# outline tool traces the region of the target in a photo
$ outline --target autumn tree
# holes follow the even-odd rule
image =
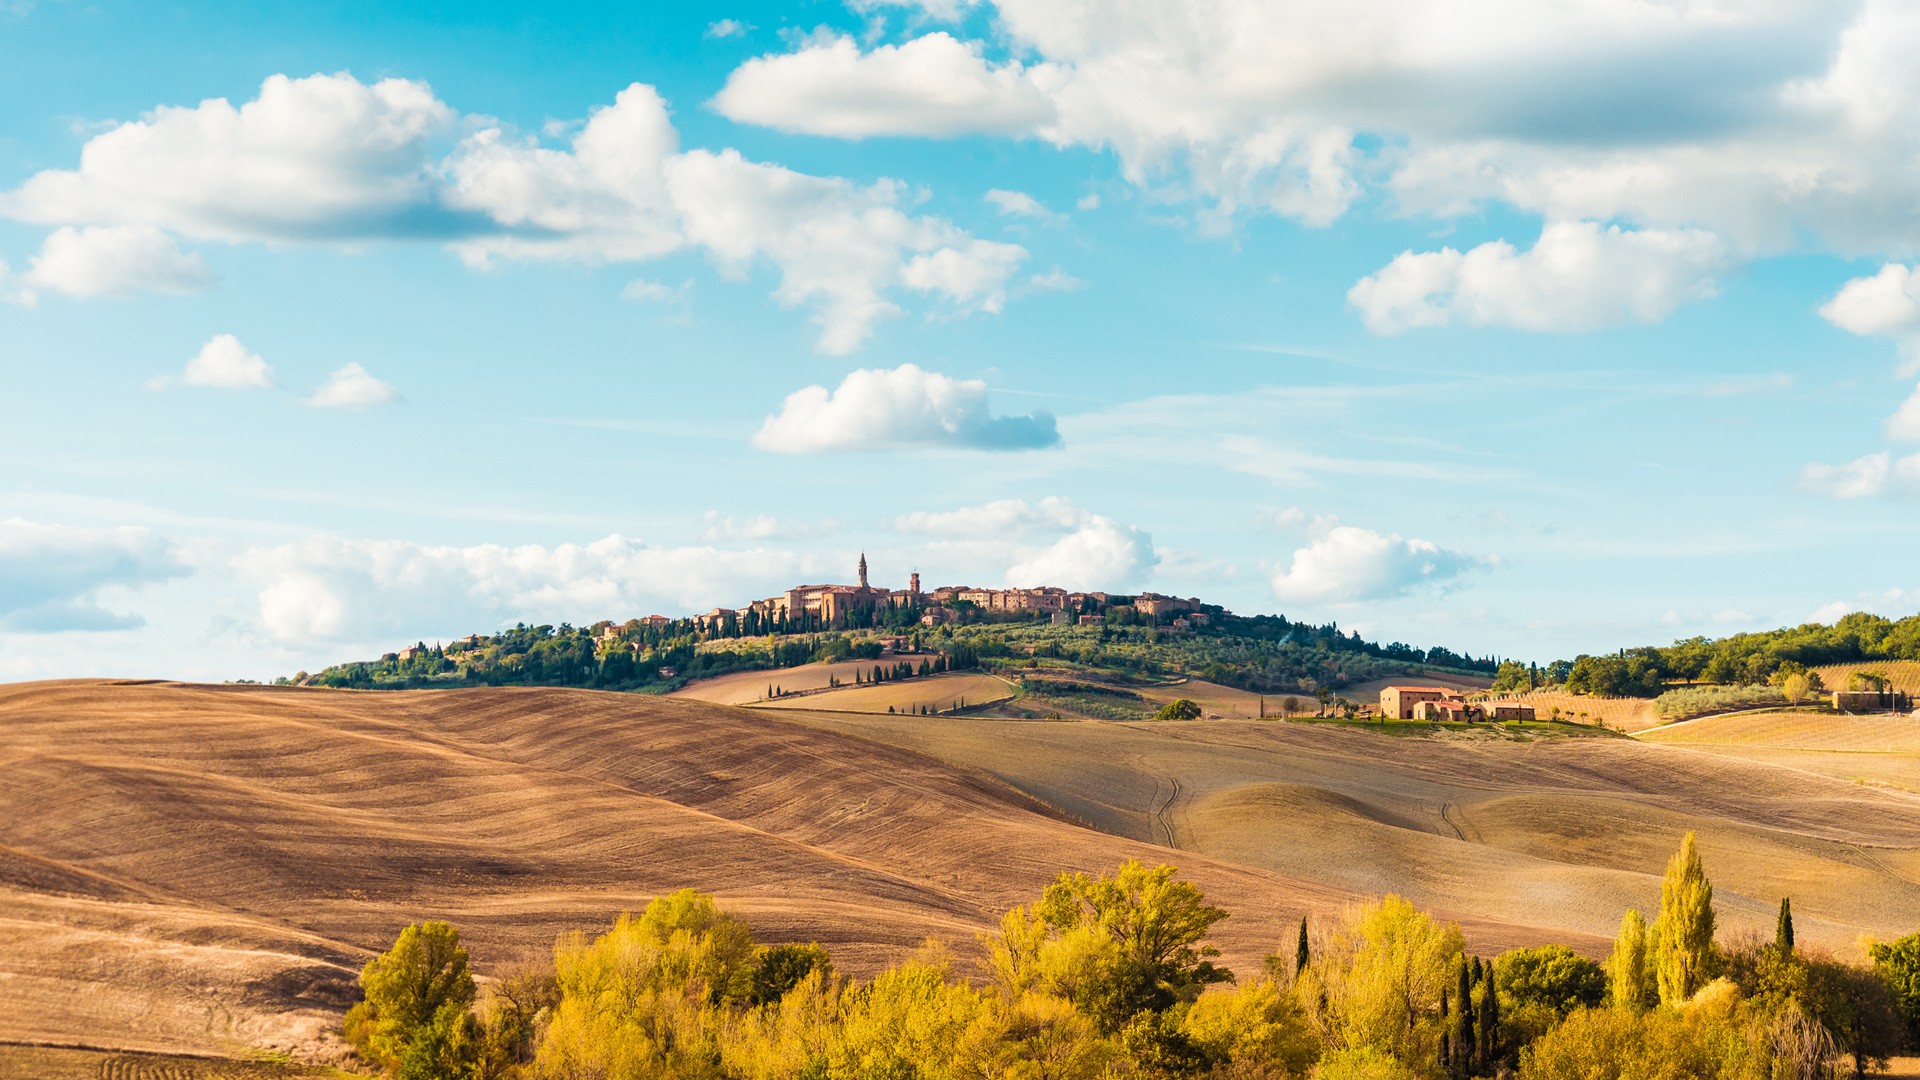
[[[1615,1008],[1631,1011],[1638,1011],[1657,1001],[1657,992],[1649,954],[1649,931],[1641,912],[1631,908],[1624,916],[1607,967],[1610,1000]]]
[[[470,1034],[465,1023],[475,996],[475,985],[458,930],[446,922],[429,922],[404,927],[391,948],[368,962],[359,977],[364,999],[349,1010],[343,1024],[346,1039],[363,1058],[387,1071],[430,1075],[428,1061],[457,1053],[450,1045],[465,1041]]]
[[[1660,914],[1654,925],[1651,958],[1661,1002],[1672,1006],[1688,999],[1709,980],[1713,958],[1715,918],[1712,903],[1712,891],[1696,847],[1694,832],[1686,833],[1680,849],[1669,862],[1663,882]]]

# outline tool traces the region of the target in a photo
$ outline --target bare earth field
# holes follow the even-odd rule
[[[658,894],[688,886],[715,893],[771,941],[821,941],[854,974],[894,961],[931,934],[969,954],[974,937],[1064,869],[1107,870],[1128,858],[1175,862],[1235,915],[1218,937],[1231,965],[1253,969],[1305,911],[1333,911],[1354,898],[1349,892],[1090,830],[989,775],[767,711],[586,691],[511,689],[396,693],[68,681],[0,687],[0,1010],[0,1040],[225,1055],[263,1047],[326,1061],[358,967],[409,921],[443,917],[462,927],[482,974],[573,929],[599,929]],[[1527,935],[1468,917],[1468,926],[1491,946]]]
[[[876,738],[994,775],[1105,830],[1363,893],[1397,892],[1430,907],[1543,930],[1543,937],[1597,949],[1629,906],[1656,908],[1663,863],[1687,829],[1697,830],[1725,925],[1766,929],[1782,895],[1791,895],[1803,938],[1852,955],[1863,932],[1886,938],[1920,928],[1920,798],[1794,768],[1601,737],[1518,741],[1487,732],[1386,737],[1355,728],[1269,721],[1169,723],[1003,722],[950,718],[927,720],[818,714],[811,719],[822,727]]]
[[[819,940],[855,975],[896,959],[932,934],[972,957],[974,937],[1064,869],[1107,870],[1127,858],[1173,862],[1233,914],[1216,935],[1230,966],[1252,971],[1305,914],[1319,920],[1364,897],[1395,890],[1461,924],[1476,952],[1555,940],[1601,954],[1626,907],[1656,904],[1660,870],[1685,828],[1698,829],[1724,923],[1765,928],[1781,894],[1792,895],[1802,938],[1852,954],[1862,933],[1887,937],[1920,928],[1920,797],[1796,765],[1622,738],[1519,738],[1491,732],[1390,736],[1338,726],[1231,720],[1172,723],[1038,722],[731,708],[697,701],[564,690],[493,689],[399,693],[65,681],[0,689],[0,1042],[241,1056],[265,1048],[326,1062],[359,965],[407,922],[442,917],[462,927],[482,975],[572,929],[591,929],[684,885],[715,893],[770,941]],[[227,1077],[199,1067],[124,1076]],[[28,1051],[0,1045],[0,1076]],[[1836,753],[1738,745],[1740,753]]]
[[[891,707],[896,713],[911,713],[923,706],[938,711],[989,704],[1009,699],[1014,693],[1013,687],[1001,678],[978,673],[957,672],[873,685],[851,686],[819,693],[760,702],[757,707],[779,709],[803,709],[886,714]]]
[[[776,687],[785,693],[827,690],[835,678],[851,687],[858,671],[863,678],[877,664],[889,664],[906,657],[889,657],[878,661],[871,660],[808,664],[776,671],[750,671],[698,680],[666,696],[718,704],[745,705],[768,701],[770,687]]]

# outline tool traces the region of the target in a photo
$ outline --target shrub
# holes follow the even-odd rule
[[[1716,713],[1788,703],[1788,695],[1778,687],[1763,685],[1697,686],[1667,691],[1655,699],[1654,708],[1657,715],[1668,721],[1676,721]]]

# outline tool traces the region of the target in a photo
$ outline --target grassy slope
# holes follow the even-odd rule
[[[1612,934],[1626,906],[1656,907],[1660,871],[1684,830],[1698,830],[1726,925],[1765,929],[1782,892],[1792,895],[1804,938],[1851,953],[1861,932],[1898,935],[1920,926],[1920,799],[1800,772],[1616,739],[1541,739],[1522,743],[1483,733],[1394,738],[1336,725],[1226,721],[1183,724],[1000,723],[957,719],[930,726],[883,717],[816,716],[813,721],[834,730],[857,732],[993,773],[1110,831],[1364,892],[1399,892],[1425,905],[1543,929],[1552,939],[1596,941]]]
[[[867,972],[938,934],[968,954],[973,937],[1064,869],[1105,870],[1128,858],[1175,861],[1236,915],[1218,937],[1232,965],[1250,969],[1306,909],[1331,910],[1349,901],[1345,892],[1081,828],[1002,782],[890,746],[788,720],[783,714],[640,696],[542,689],[387,692],[75,682],[0,687],[0,940],[0,1039],[223,1054],[258,1045],[323,1057],[359,965],[410,920],[445,917],[463,927],[482,972],[573,929],[595,929],[662,892],[689,886],[716,893],[769,940],[820,940],[844,970]],[[1479,928],[1491,940],[1514,940],[1516,930]]]

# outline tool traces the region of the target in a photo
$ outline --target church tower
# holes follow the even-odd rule
[[[916,598],[921,595],[920,577],[916,569],[911,575],[909,590],[910,596]]]
[[[858,566],[858,585],[863,589],[868,587],[868,564],[862,551]]]

